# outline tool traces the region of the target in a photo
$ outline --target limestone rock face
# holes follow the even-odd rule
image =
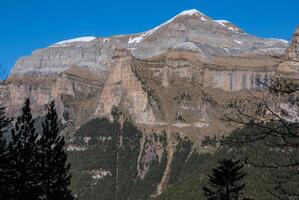
[[[222,111],[221,106],[230,101],[244,96],[244,91],[249,90],[257,91],[263,89],[261,85],[257,85],[255,80],[260,79],[266,82],[276,73],[284,71],[284,73],[298,68],[293,66],[288,68],[282,67],[281,59],[275,59],[265,56],[265,52],[273,52],[281,58],[288,46],[288,42],[275,39],[265,39],[256,37],[246,33],[239,27],[225,20],[215,20],[196,10],[189,10],[181,13],[159,26],[143,33],[128,35],[122,35],[105,38],[85,37],[59,42],[46,48],[34,51],[31,56],[22,57],[16,63],[7,81],[0,86],[0,101],[7,106],[10,114],[14,116],[18,113],[25,99],[29,97],[32,101],[34,115],[44,114],[44,108],[52,99],[57,102],[59,112],[66,123],[68,122],[75,128],[92,118],[100,116],[109,116],[112,107],[116,106],[136,123],[146,131],[152,127],[164,129],[174,133],[180,132],[187,134],[197,133],[198,129],[206,133],[215,133],[226,129],[225,125],[217,119]],[[298,58],[299,30],[294,33],[294,39],[286,54],[289,58]]]
[[[45,106],[51,101],[55,100],[58,112],[63,120],[69,120],[70,114],[72,117],[80,117],[80,109],[79,109],[86,100],[96,96],[96,94],[102,90],[105,76],[101,77],[92,73],[88,70],[74,66],[58,75],[52,75],[44,76],[38,75],[34,77],[30,75],[14,76],[8,79],[6,83],[0,89],[1,103],[7,106],[8,113],[12,116],[16,116],[21,111],[25,98],[30,98],[34,115],[43,115],[45,112]]]
[[[171,132],[178,132],[182,131],[190,137],[191,134],[196,139],[200,139],[201,135],[196,133],[201,129],[201,133],[214,134],[220,130],[224,132],[228,128],[219,120],[223,111],[223,106],[235,99],[246,98],[247,90],[260,91],[264,89],[262,84],[257,84],[257,80],[269,83],[270,79],[276,72],[273,66],[266,66],[261,63],[255,67],[249,69],[242,66],[219,65],[202,62],[199,55],[194,52],[181,50],[178,54],[176,49],[174,53],[170,51],[162,56],[149,59],[140,59],[134,58],[132,62],[132,69],[138,79],[142,81],[143,88],[156,103],[156,109],[154,109],[155,121],[152,125],[167,125],[167,129]]]
[[[103,90],[99,96],[99,103],[96,110],[95,115],[105,115],[110,114],[111,108],[114,106],[120,106],[125,113],[134,119],[136,123],[155,123],[155,116],[152,108],[149,104],[149,99],[147,94],[142,87],[142,83],[137,78],[133,72],[131,66],[131,59],[132,59],[129,55],[128,57],[122,58],[119,62],[113,69],[110,73],[105,83]]]
[[[292,42],[290,46],[286,51],[283,61],[279,67],[279,68],[281,71],[290,72],[298,72],[299,74],[299,25],[293,35],[293,39]]]
[[[52,45],[46,48],[34,51],[31,56],[22,57],[18,60],[13,68],[11,76],[23,74],[58,74],[73,65],[77,65],[98,72],[109,70],[108,68],[114,65],[118,58],[122,56],[120,50],[129,50],[133,56],[141,59],[154,57],[166,53],[169,49],[176,50],[190,50],[198,53],[202,61],[210,63],[219,63],[223,64],[223,57],[231,57],[231,61],[240,59],[243,64],[251,60],[251,57],[258,57],[263,55],[263,51],[271,51],[281,55],[287,47],[289,43],[275,39],[264,39],[255,37],[244,32],[238,27],[228,21],[220,20],[214,20],[196,10],[189,10],[181,13],[161,25],[143,33],[130,35],[123,35],[106,38],[86,37],[63,41]]]
[[[224,20],[214,20],[211,18],[196,10],[189,10],[183,12],[157,27],[144,33],[138,35],[134,37],[130,37],[129,42],[133,56],[140,58],[147,58],[159,55],[170,49],[186,49],[198,52],[204,57],[206,61],[213,62],[212,56],[229,56],[254,55],[261,54],[261,51],[274,51],[279,54],[282,54],[287,45],[284,41],[265,39],[255,37],[244,32],[241,29],[229,22]]]
[[[100,54],[101,46],[102,44],[96,40],[88,42],[77,42],[68,44],[60,45],[53,45],[47,48],[34,51],[31,56],[21,57],[16,63],[14,67],[11,75],[34,73],[42,73],[44,74],[59,73],[63,71],[71,65],[89,62],[96,63],[97,60]]]

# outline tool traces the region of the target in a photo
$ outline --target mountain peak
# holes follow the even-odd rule
[[[186,10],[181,12],[178,16],[185,15],[190,15],[188,16],[197,15],[205,15],[199,11],[195,9],[189,9],[191,10]]]
[[[205,15],[199,11],[195,9],[189,9],[191,10],[187,10],[183,11],[177,15],[173,17],[167,21],[156,27],[152,29],[141,34],[134,38],[130,38],[129,40],[129,44],[136,44],[141,42],[146,38],[158,30],[162,27],[171,23],[178,18],[186,16],[192,17],[190,16],[200,16],[200,18],[202,21],[206,21],[208,20],[205,16],[207,15]]]

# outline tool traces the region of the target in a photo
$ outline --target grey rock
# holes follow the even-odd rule
[[[77,38],[68,42],[63,41],[46,48],[34,51],[31,56],[22,57],[16,62],[11,75],[34,73],[40,73],[45,74],[54,73],[59,73],[73,65],[85,66],[100,73],[108,69],[115,62],[115,58],[119,57],[119,49],[131,51],[132,55],[138,58],[148,58],[162,54],[166,52],[170,49],[185,49],[197,52],[202,55],[204,62],[213,62],[210,56],[236,56],[261,55],[265,52],[271,52],[279,55],[283,54],[288,45],[287,42],[275,39],[264,39],[255,37],[244,32],[238,27],[229,22],[221,20],[214,20],[196,10],[189,10],[183,12],[161,25],[151,30],[138,34],[113,36],[109,38],[100,38],[92,40],[81,41]]]

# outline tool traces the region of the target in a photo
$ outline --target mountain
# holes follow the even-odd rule
[[[264,39],[250,35],[234,24],[225,20],[215,20],[196,10],[184,11],[163,24],[143,33],[114,36],[107,38],[89,36],[62,41],[45,48],[34,51],[31,55],[20,58],[16,63],[9,77],[0,87],[0,103],[4,103],[12,116],[17,115],[25,99],[29,97],[32,101],[34,116],[45,114],[45,105],[52,100],[56,101],[60,118],[65,127],[63,132],[70,137],[68,148],[74,174],[73,188],[76,194],[82,194],[81,199],[91,199],[87,195],[92,195],[98,191],[104,191],[103,185],[97,185],[101,182],[115,192],[109,199],[121,199],[117,191],[138,190],[138,193],[126,193],[126,199],[142,199],[161,194],[168,186],[176,183],[194,170],[187,167],[201,162],[205,154],[214,150],[202,144],[205,135],[220,136],[228,133],[236,127],[224,122],[220,119],[226,111],[225,106],[238,103],[242,108],[254,111],[254,105],[249,103],[251,97],[247,91],[258,92],[263,90],[263,86],[256,83],[257,78],[268,82],[272,76],[279,74],[286,76],[298,77],[299,68],[291,59],[298,59],[299,29],[295,33],[292,43],[277,39]],[[112,122],[111,110],[115,105],[123,115],[118,122]],[[121,188],[114,182],[127,180],[128,189]],[[128,165],[116,155],[122,155],[132,162]],[[124,169],[130,169],[130,177],[125,177]],[[107,176],[107,182],[103,182],[103,176]],[[85,184],[84,188],[80,188],[80,183]],[[125,136],[123,131],[128,126]],[[86,164],[83,160],[90,160]],[[141,187],[136,187],[137,182]],[[87,192],[92,188],[92,193]]]
[[[159,94],[151,96],[149,91],[156,93],[163,91],[175,92],[170,91],[172,87],[171,80],[181,80],[183,84],[196,84],[201,91],[209,87],[226,91],[238,91],[253,87],[250,81],[251,77],[257,74],[265,77],[277,70],[277,61],[265,56],[265,51],[281,56],[288,46],[287,42],[275,39],[264,39],[249,35],[233,24],[224,20],[214,20],[196,10],[188,10],[181,13],[154,29],[138,34],[115,36],[108,38],[83,37],[59,42],[46,48],[34,51],[31,56],[22,57],[17,61],[7,82],[4,90],[6,102],[12,113],[16,112],[25,98],[30,96],[37,106],[35,110],[39,114],[41,107],[52,99],[56,99],[60,104],[60,112],[73,117],[77,126],[84,119],[88,119],[94,116],[107,115],[114,104],[120,107],[120,103],[131,104],[124,109],[140,124],[168,124],[165,119],[162,102],[157,102]],[[86,110],[86,115],[78,117],[76,111]],[[69,105],[63,101],[71,100],[73,105]],[[173,98],[182,95],[177,91]],[[170,119],[171,123],[175,124],[175,119]],[[191,103],[193,107],[199,107]],[[203,126],[207,125],[197,122]]]
[[[26,57],[19,59],[13,69],[12,75],[28,73],[32,72],[45,73],[62,72],[64,68],[74,64],[84,64],[95,70],[99,70],[99,66],[94,67],[89,66],[90,62],[100,64],[104,69],[113,57],[113,53],[118,49],[129,50],[134,57],[143,59],[158,56],[170,50],[182,49],[197,52],[201,54],[201,59],[206,62],[212,63],[217,62],[213,59],[214,55],[219,57],[224,56],[259,55],[262,51],[271,50],[282,53],[287,46],[287,42],[282,40],[257,38],[242,31],[240,28],[229,22],[224,20],[214,20],[196,10],[188,10],[179,14],[168,21],[153,29],[140,34],[114,36],[109,38],[83,37],[59,42],[47,48],[33,52],[32,56]]]

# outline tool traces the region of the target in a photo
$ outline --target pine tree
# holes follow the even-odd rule
[[[5,111],[5,107],[0,107],[0,199],[6,199],[6,197],[8,194],[8,190],[6,182],[7,182],[7,178],[9,166],[7,151],[7,143],[5,137],[6,137],[5,134],[7,133],[11,120],[6,115]]]
[[[239,183],[246,175],[247,174],[241,171],[244,166],[240,164],[240,160],[234,161],[230,159],[224,159],[219,161],[219,166],[213,170],[212,174],[208,176],[209,178],[208,182],[209,186],[210,187],[203,187],[204,195],[206,196],[207,200],[239,200],[239,196],[241,191],[245,186],[245,184],[241,184]]]
[[[7,134],[9,123],[10,125],[11,119],[7,118],[6,115],[5,111],[5,107],[0,107],[0,178],[1,176],[1,172],[2,166],[6,165],[5,158],[7,155],[5,134],[6,132]],[[1,178],[0,180],[1,182]]]
[[[35,130],[34,125],[34,120],[31,114],[30,101],[27,99],[23,108],[22,109],[22,115],[18,117],[14,127],[11,132],[12,133],[12,137],[8,147],[9,159],[9,173],[8,171],[9,178],[7,184],[10,190],[10,195],[7,199],[19,200],[28,199],[38,199],[37,191],[39,184],[38,178],[36,174],[37,166],[36,155],[37,153],[36,142],[38,135]]]
[[[40,177],[39,178],[41,182],[41,190],[40,199],[53,200],[67,200],[74,199],[69,189],[70,181],[70,174],[69,172],[70,166],[67,162],[67,155],[65,151],[65,142],[64,137],[60,136],[59,137],[58,117],[56,111],[54,102],[51,102],[48,108],[48,112],[45,120],[43,124],[42,123],[43,131],[40,139],[36,142],[39,150],[38,157]]]

